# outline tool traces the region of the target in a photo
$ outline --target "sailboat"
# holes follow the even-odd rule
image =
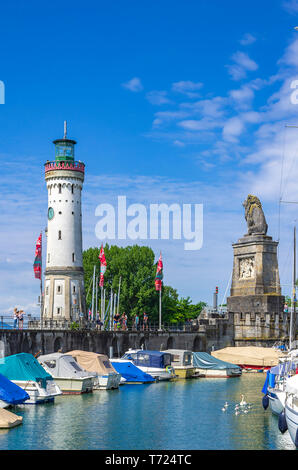
[[[296,227],[294,227],[293,248],[293,268],[292,291],[289,336],[289,344],[288,353],[284,358],[280,359],[279,364],[271,368],[267,373],[266,379],[262,391],[264,394],[262,402],[265,410],[268,406],[274,414],[279,415],[283,412],[287,395],[286,388],[287,380],[295,374],[298,366],[298,350],[293,349],[294,344],[293,337],[295,329],[296,305]]]

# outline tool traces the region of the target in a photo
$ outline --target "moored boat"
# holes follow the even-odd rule
[[[23,404],[27,400],[30,398],[27,392],[22,388],[17,385],[11,381],[6,377],[0,373],[0,408],[6,408],[12,406]]]
[[[115,369],[106,355],[90,352],[78,350],[68,351],[67,354],[72,356],[81,367],[86,371],[95,374],[94,385],[94,390],[107,389],[116,389],[119,387],[121,376]]]
[[[133,364],[140,368],[143,371],[152,376],[155,380],[159,381],[164,380],[171,380],[177,377],[171,364],[171,354],[162,351],[148,350],[133,350],[131,349],[125,353],[122,358],[133,362]]]
[[[151,375],[146,373],[136,366],[130,361],[122,359],[114,358],[110,360],[113,366],[121,376],[121,384],[147,384],[154,383],[155,379]]]
[[[281,432],[285,432],[285,430],[288,430],[292,441],[298,449],[298,374],[286,379],[286,384],[285,388],[286,394],[285,398],[284,409],[281,413],[279,417],[279,428]]]
[[[202,377],[213,378],[226,378],[237,377],[241,376],[242,372],[242,368],[239,366],[216,358],[205,352],[193,352],[193,362],[195,369],[195,373]]]
[[[170,353],[171,357],[171,365],[173,368],[177,377],[177,378],[181,378],[185,379],[194,377],[195,369],[193,363],[193,355],[192,351],[186,350],[173,349],[169,349],[162,352]]]
[[[0,364],[0,373],[27,392],[30,398],[23,403],[26,404],[36,404],[49,402],[53,402],[55,397],[61,395],[62,393],[60,389],[54,381],[52,376],[46,372],[33,355],[26,353],[20,353],[15,355],[7,356],[1,359]]]
[[[211,355],[216,358],[239,366],[244,370],[253,371],[260,371],[267,370],[279,363],[280,359],[286,357],[286,353],[272,348],[250,346],[244,347],[227,347],[220,350],[212,351]]]
[[[38,357],[38,361],[47,373],[51,375],[61,390],[63,394],[78,394],[92,392],[94,380],[96,375],[89,372],[84,371],[81,367],[71,355],[60,353],[53,353],[46,355],[42,355]]]

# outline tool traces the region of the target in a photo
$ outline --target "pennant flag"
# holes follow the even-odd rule
[[[162,256],[160,252],[160,256],[157,264],[157,268],[155,280],[155,285],[156,291],[160,291],[162,288],[163,271],[163,267]]]
[[[36,245],[35,254],[35,258],[33,266],[35,278],[40,279],[41,279],[42,261],[42,235],[41,233],[37,240]]]
[[[100,281],[99,286],[102,287],[103,287],[104,283],[104,273],[105,275],[107,265],[105,256],[103,246],[102,244],[100,251],[99,257],[100,263]]]

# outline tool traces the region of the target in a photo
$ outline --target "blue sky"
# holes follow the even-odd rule
[[[38,281],[34,279],[32,265],[36,238],[47,223],[47,197],[42,164],[55,156],[52,140],[63,135],[63,121],[68,120],[68,135],[77,140],[76,157],[86,163],[86,177],[83,196],[83,248],[101,244],[95,235],[95,209],[99,203],[116,204],[117,195],[126,195],[129,202],[148,205],[155,202],[204,204],[204,240],[202,249],[196,252],[184,251],[182,240],[139,241],[152,247],[157,259],[161,249],[164,257],[164,280],[184,296],[211,302],[215,285],[219,286],[220,300],[224,293],[232,270],[232,244],[246,232],[242,203],[249,192],[260,196],[269,227],[268,234],[280,240],[279,254],[280,274],[284,294],[290,293],[291,271],[291,239],[298,208],[294,205],[282,205],[279,220],[278,203],[281,193],[284,200],[297,200],[298,167],[297,162],[298,130],[284,125],[298,125],[298,106],[291,101],[291,83],[298,78],[298,34],[293,27],[298,25],[298,0],[257,1],[212,0],[160,1],[73,2],[67,1],[49,3],[12,1],[1,7],[0,26],[0,79],[5,85],[5,104],[0,104],[0,159],[1,167],[0,190],[0,312],[7,313],[17,304],[32,313],[37,312]],[[124,245],[134,243],[128,239],[118,244]]]

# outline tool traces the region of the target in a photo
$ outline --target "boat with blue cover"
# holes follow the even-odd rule
[[[205,352],[193,352],[193,364],[195,368],[195,372],[198,376],[202,377],[217,378],[224,378],[237,377],[241,376],[242,372],[242,368],[239,366],[219,359]]]
[[[30,398],[23,403],[26,404],[36,404],[54,401],[55,396],[61,395],[62,393],[60,389],[54,381],[52,376],[46,372],[33,355],[26,353],[20,353],[15,355],[7,356],[1,359],[0,364],[0,373],[27,392]]]
[[[269,406],[270,410],[276,415],[280,415],[285,406],[286,392],[286,386],[287,380],[295,374],[298,366],[298,351],[294,350],[289,353],[287,359],[281,359],[279,364],[271,368],[266,372],[266,377],[262,391],[264,395],[262,399],[263,408],[265,409]]]
[[[131,361],[144,372],[150,375],[156,380],[171,380],[177,377],[176,376],[174,369],[171,364],[171,354],[162,351],[137,349],[135,350],[130,349],[123,355],[122,359]]]
[[[27,392],[4,376],[5,375],[0,374],[0,408],[6,408],[10,406],[19,405],[23,403],[30,398]]]
[[[116,371],[121,375],[124,380],[119,383],[130,384],[145,384],[154,383],[155,379],[151,375],[144,372],[130,361],[122,359],[118,359],[113,358],[110,361]]]

